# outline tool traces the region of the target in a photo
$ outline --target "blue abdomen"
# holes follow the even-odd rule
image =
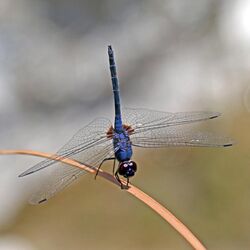
[[[108,46],[108,51],[109,59],[110,69],[112,84],[113,92],[114,96],[115,112],[115,119],[114,126],[115,130],[121,132],[122,130],[122,121],[120,105],[119,85],[116,68],[114,56],[114,53],[111,46]]]

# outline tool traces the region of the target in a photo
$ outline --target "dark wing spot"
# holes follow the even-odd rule
[[[40,200],[38,203],[40,204],[47,201],[46,197],[45,199]]]
[[[209,117],[209,119],[213,119],[218,117],[222,114],[219,113],[213,116]]]

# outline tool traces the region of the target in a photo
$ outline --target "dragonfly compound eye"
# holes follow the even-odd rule
[[[136,171],[137,171],[137,164],[133,161],[126,162],[128,161],[124,162],[121,162],[119,166],[118,173],[126,178],[128,178],[134,176]]]

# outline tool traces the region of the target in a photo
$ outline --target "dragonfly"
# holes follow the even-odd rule
[[[120,184],[121,188],[125,188],[121,181],[120,176],[124,177],[128,186],[130,178],[134,176],[137,170],[137,166],[136,162],[132,160],[133,150],[134,147],[150,148],[158,148],[175,146],[222,147],[232,146],[233,142],[230,138],[220,136],[207,132],[202,132],[187,128],[187,125],[201,121],[213,119],[219,116],[221,113],[207,111],[185,112],[174,113],[158,111],[142,108],[121,108],[119,84],[113,49],[109,44],[108,51],[109,63],[114,101],[114,110],[115,112],[113,124],[108,118],[97,118],[81,129],[57,152],[55,158],[43,160],[18,176],[21,177],[31,174],[46,168],[50,168],[50,173],[46,178],[45,182],[33,193],[29,201],[32,204],[39,204],[45,202],[74,181],[87,172],[84,170],[73,167],[58,161],[65,158],[71,158],[89,166],[96,170],[96,175],[104,162],[111,160],[113,161],[113,174]]]

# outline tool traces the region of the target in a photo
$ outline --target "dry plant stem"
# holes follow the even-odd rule
[[[140,200],[147,205],[163,218],[166,221],[185,238],[190,245],[195,249],[200,250],[204,250],[206,249],[202,244],[184,224],[175,217],[172,213],[159,203],[151,197],[146,194],[142,191],[129,183],[129,188],[124,190],[131,194],[135,197]],[[18,154],[29,155],[47,158],[51,159],[55,159],[57,156],[53,155],[36,151],[28,150],[0,150],[0,154]],[[67,158],[62,159],[58,158],[55,160],[57,160],[70,165],[76,167],[80,168],[93,174],[95,174],[95,170],[89,167],[84,165],[77,161]],[[100,176],[120,187],[120,185],[116,179],[110,174],[100,169],[98,177]]]

